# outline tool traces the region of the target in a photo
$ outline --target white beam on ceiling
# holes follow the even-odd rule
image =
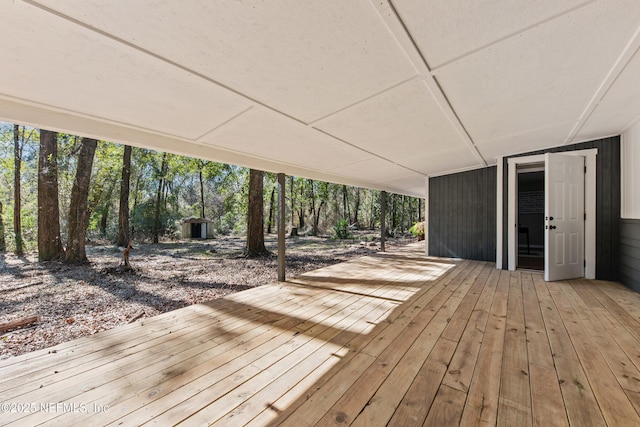
[[[568,144],[573,143],[576,136],[581,130],[617,79],[632,59],[640,50],[640,25],[623,49],[617,59],[612,65],[604,78],[589,101],[584,110],[571,130],[565,139],[564,144]]]
[[[414,65],[427,85],[432,95],[438,102],[439,106],[457,132],[460,137],[465,143],[474,157],[484,166],[488,165],[486,159],[482,156],[464,125],[435,77],[432,73],[425,57],[418,47],[391,0],[382,1],[371,0],[372,5],[374,6],[403,50]]]

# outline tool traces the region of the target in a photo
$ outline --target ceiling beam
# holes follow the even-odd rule
[[[640,50],[640,27],[639,25],[633,35],[625,46],[615,62],[613,64],[595,92],[587,104],[585,108],[575,124],[565,139],[564,144],[568,144],[573,143],[576,136],[584,126],[599,104],[631,60]]]
[[[487,166],[488,162],[481,154],[471,136],[464,125],[461,120],[437,79],[432,73],[427,60],[417,45],[407,27],[393,4],[392,0],[382,1],[371,0],[371,3],[385,23],[390,31],[424,80],[428,88],[438,105],[460,137],[467,146],[471,153],[478,161],[482,166]]]

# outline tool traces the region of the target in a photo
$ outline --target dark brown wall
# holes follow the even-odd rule
[[[429,254],[435,256],[451,257],[487,261],[496,261],[496,189],[497,167],[490,167],[481,169],[432,178],[429,179],[429,217],[428,221],[429,239]]]

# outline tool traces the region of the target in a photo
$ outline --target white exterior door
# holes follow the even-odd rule
[[[207,237],[207,223],[202,223],[201,226],[201,237],[202,239],[206,239]]]
[[[552,281],[580,277],[584,277],[584,229],[585,225],[584,212],[584,186],[585,180],[584,157],[571,155],[552,153],[546,153],[545,158],[545,281]]]

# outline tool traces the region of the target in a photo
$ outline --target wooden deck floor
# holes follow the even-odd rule
[[[538,273],[497,271],[491,263],[426,258],[420,245],[412,245],[400,251],[361,259],[308,273],[284,284],[267,285],[206,304],[192,306],[143,321],[0,362],[0,424],[35,425],[42,423],[61,425],[207,425],[337,425],[491,425],[516,426],[587,425],[640,426],[640,296],[615,283],[581,280],[546,284]]]

